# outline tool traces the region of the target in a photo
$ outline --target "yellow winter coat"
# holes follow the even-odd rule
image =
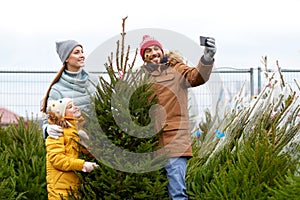
[[[79,140],[78,132],[76,128],[75,120],[71,120],[67,120],[73,125],[69,128],[63,128],[63,135],[58,138],[59,139],[54,139],[48,136],[46,140],[46,152],[47,150],[46,161],[47,172],[46,179],[47,183],[48,199],[51,200],[60,200],[62,195],[67,198],[69,189],[70,192],[70,188],[75,189],[77,188],[80,182],[79,178],[74,171],[81,171],[83,167],[84,160],[78,158],[79,145],[77,143]]]

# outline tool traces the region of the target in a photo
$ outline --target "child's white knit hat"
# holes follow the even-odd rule
[[[69,102],[74,101],[70,98],[61,98],[63,99],[54,100],[50,100],[48,103],[48,112],[50,111],[54,112],[57,116],[65,117],[65,111],[67,106]]]

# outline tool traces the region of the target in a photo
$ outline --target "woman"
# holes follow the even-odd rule
[[[63,65],[50,85],[47,91],[42,103],[41,110],[44,113],[46,113],[47,104],[49,100],[55,100],[60,99],[66,97],[72,98],[77,105],[86,113],[90,112],[91,108],[92,101],[91,97],[96,91],[96,85],[98,85],[98,78],[82,69],[85,64],[85,57],[83,53],[83,48],[81,44],[74,40],[65,40],[67,41],[56,42],[56,50],[63,64]],[[61,135],[62,131],[61,127],[57,125],[49,125],[46,118],[45,118],[43,122],[43,132],[45,139],[48,135],[53,138],[57,138]]]

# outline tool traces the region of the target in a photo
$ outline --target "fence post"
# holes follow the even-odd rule
[[[258,85],[257,94],[260,94],[261,90],[261,67],[256,68],[258,69],[257,74],[257,76],[258,80],[257,78],[258,84],[257,82]]]
[[[254,69],[252,68],[250,68],[250,98],[252,99],[254,95]]]

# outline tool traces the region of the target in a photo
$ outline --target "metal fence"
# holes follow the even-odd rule
[[[244,90],[244,96],[249,99],[259,93],[264,84],[264,73],[260,67],[256,68],[243,69],[225,68],[216,68],[212,73],[210,80],[205,84],[199,87],[193,88],[190,89],[190,105],[192,114],[200,115],[204,110],[212,108],[217,100],[226,93],[228,99],[233,98],[233,96],[240,92],[242,87]],[[0,107],[7,109],[21,116],[27,117],[28,116],[39,117],[42,115],[39,111],[41,101],[50,83],[57,72],[55,71],[0,71]],[[284,80],[296,88],[296,84],[294,80],[299,80],[300,70],[291,70],[285,69],[281,71],[284,75]],[[105,72],[101,73],[98,72],[99,75],[108,77]]]

